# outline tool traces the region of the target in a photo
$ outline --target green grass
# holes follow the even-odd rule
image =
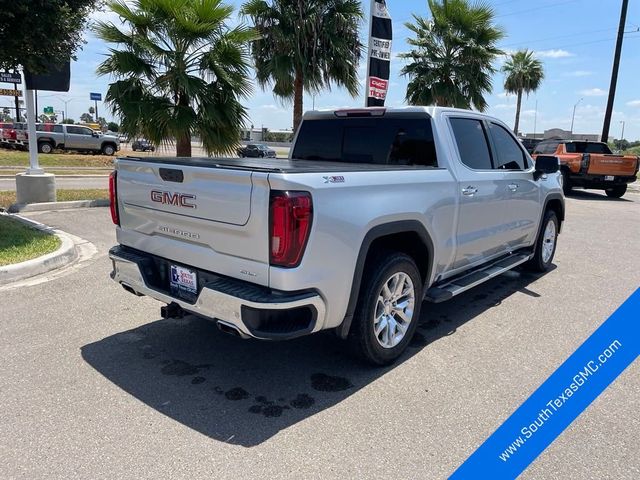
[[[72,153],[56,153],[52,154],[39,154],[38,159],[41,167],[112,167],[114,158],[109,156]],[[29,152],[8,150],[0,150],[0,166],[29,166]]]
[[[77,189],[75,190],[57,190],[57,201],[93,200],[100,199],[108,199],[109,197],[108,190],[104,189]],[[16,202],[16,198],[15,191],[0,191],[0,207],[7,208]]]
[[[59,170],[47,168],[45,173],[50,173],[56,175],[108,175],[114,169],[96,169],[92,170],[80,169],[71,168],[63,170]],[[0,176],[13,176],[19,173],[24,173],[26,169],[0,169]]]
[[[6,216],[0,216],[0,266],[8,265],[23,262],[53,252],[60,246],[60,239],[54,235],[36,230]]]

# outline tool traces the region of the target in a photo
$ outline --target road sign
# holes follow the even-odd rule
[[[18,73],[4,72],[0,72],[0,83],[22,83],[21,75]]]
[[[44,107],[44,114],[48,114],[50,115],[54,114],[54,110],[52,106],[48,106]]]
[[[90,100],[98,101],[102,101],[102,97],[101,93],[90,93]]]
[[[6,89],[0,89],[0,96],[6,96],[21,97],[22,95],[22,90]]]

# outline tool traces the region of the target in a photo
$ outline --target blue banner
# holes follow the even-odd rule
[[[640,354],[640,288],[624,304],[591,335],[450,477],[455,480],[483,478],[500,479],[514,479],[521,473],[599,396]]]

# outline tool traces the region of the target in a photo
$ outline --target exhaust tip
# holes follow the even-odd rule
[[[218,328],[221,332],[235,336],[239,338],[246,338],[246,336],[242,334],[236,326],[225,323],[219,320],[216,324]]]

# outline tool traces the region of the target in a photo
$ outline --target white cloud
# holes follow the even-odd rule
[[[500,98],[507,98],[513,95],[507,92],[503,92],[496,95],[496,96]]]
[[[571,72],[567,72],[563,74],[564,76],[573,77],[585,77],[593,75],[593,72],[589,71],[581,70]]]
[[[508,110],[515,109],[515,104],[506,104],[502,103],[504,104],[497,104],[492,108],[499,110]]]
[[[579,92],[581,95],[594,97],[597,96],[606,96],[608,92],[599,88],[592,88],[590,89],[586,89]]]
[[[574,54],[565,50],[559,49],[551,49],[549,50],[545,50],[535,51],[535,55],[542,58],[564,58],[576,56]]]
[[[632,107],[640,107],[640,100],[634,100],[627,102],[626,105]]]
[[[282,110],[281,108],[276,105],[272,104],[267,104],[257,107],[260,109],[265,110],[278,111]]]

